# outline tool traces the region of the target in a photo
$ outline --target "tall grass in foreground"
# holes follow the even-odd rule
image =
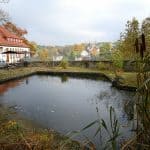
[[[140,39],[136,39],[135,45],[137,54],[136,56],[136,60],[137,78],[137,87],[135,105],[136,111],[135,109],[136,124],[137,128],[136,129],[136,136],[130,140],[123,146],[122,150],[131,149],[149,150],[150,148],[150,72],[145,68],[149,66],[150,60],[150,52],[146,50],[145,40],[145,36],[142,34]]]
[[[97,129],[94,135],[92,136],[96,137],[99,133],[101,140],[106,138],[101,136],[103,135],[100,133],[104,132],[107,137],[108,137],[106,141],[101,142],[100,149],[106,150],[107,149],[114,150],[118,149],[118,145],[117,140],[120,135],[120,126],[117,118],[116,115],[114,108],[111,106],[109,110],[109,113],[110,125],[107,124],[105,120],[99,117],[98,119],[92,122],[79,131],[74,131],[68,134],[68,136],[72,138],[78,135],[82,134],[83,131],[87,130],[95,125],[97,125]],[[87,138],[82,145],[86,148],[90,150],[96,150],[96,148],[94,144],[90,141]],[[63,150],[63,146],[69,141],[65,141],[67,142],[63,143],[62,148]]]

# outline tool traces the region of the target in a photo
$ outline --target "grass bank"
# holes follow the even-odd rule
[[[16,117],[15,111],[9,108],[3,107],[5,106],[0,106],[0,149],[5,150],[52,150],[61,150],[63,147],[63,150],[79,150],[81,149],[81,145],[78,142],[71,140],[68,138],[52,130],[45,129],[41,129],[37,127],[33,126],[33,125],[30,121],[19,119],[21,118]],[[64,145],[67,139],[68,143]]]
[[[112,81],[115,76],[115,74],[111,71],[101,70],[101,71],[90,69],[74,67],[68,67],[67,69],[63,69],[60,67],[49,68],[47,67],[22,67],[20,68],[8,69],[0,70],[0,82],[4,82],[10,79],[15,79],[13,78],[21,77],[33,74],[37,72],[43,71],[44,72],[65,72],[78,73],[80,74],[85,73],[90,74],[91,72],[91,76],[92,78],[92,73],[99,74],[103,74],[109,78]],[[130,86],[134,87],[138,86],[136,84],[136,73],[132,72],[120,72],[119,75],[123,78],[122,85],[126,86]]]

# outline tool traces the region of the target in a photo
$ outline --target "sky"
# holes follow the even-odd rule
[[[124,31],[126,22],[134,17],[135,17],[141,22],[145,18],[150,16],[150,0],[9,0],[9,4],[0,4],[0,7],[9,13],[12,22],[18,26],[24,28],[28,31],[28,35],[26,36],[29,40],[34,41],[42,45],[65,45],[84,42],[99,42],[108,41],[112,42],[119,39],[120,32]]]

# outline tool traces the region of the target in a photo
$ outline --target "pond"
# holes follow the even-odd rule
[[[125,91],[118,90],[111,87],[111,83],[105,81],[67,77],[65,76],[60,77],[47,75],[35,75],[19,80],[11,81],[0,85],[0,104],[11,106],[15,106],[16,111],[23,116],[33,121],[39,125],[44,128],[51,128],[61,133],[66,134],[71,131],[79,130],[98,118],[102,118],[106,121],[108,126],[110,125],[109,120],[109,109],[111,105],[114,108],[118,119],[120,124],[120,128],[121,134],[120,140],[127,137],[131,135],[132,124],[133,116],[133,107],[130,100],[132,100],[134,93]],[[87,137],[95,143],[99,147],[100,143],[99,136],[95,137],[94,136],[97,127],[93,126],[92,128],[86,130],[76,138],[81,140]],[[103,131],[102,135],[104,138],[108,135]]]

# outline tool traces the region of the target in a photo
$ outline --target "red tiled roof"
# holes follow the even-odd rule
[[[0,26],[0,45],[3,46],[7,46],[22,47],[27,47],[28,49],[29,46],[23,42],[23,38],[18,36],[13,33],[12,33],[6,29],[2,26]],[[22,42],[18,42],[14,41],[16,42],[12,41],[8,41],[8,38],[17,39],[18,40],[22,40]]]

